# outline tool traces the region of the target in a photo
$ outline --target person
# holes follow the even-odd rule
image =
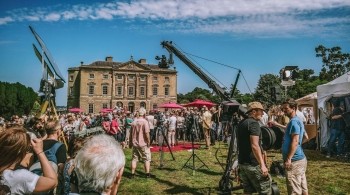
[[[19,127],[11,127],[0,133],[0,154],[1,158],[0,163],[0,184],[8,187],[9,192],[7,193],[14,194],[29,194],[33,193],[44,192],[54,189],[57,184],[57,176],[54,170],[50,164],[43,151],[43,144],[41,139],[35,139],[31,140],[24,127]],[[33,152],[38,156],[43,172],[43,176],[39,176],[31,172],[26,169],[16,169],[15,167],[21,162],[28,152]]]
[[[212,107],[210,110],[212,114],[212,124],[211,133],[211,137],[210,142],[211,140],[211,145],[215,145],[215,142],[218,137],[219,134],[221,130],[220,121],[220,114],[215,107]]]
[[[125,156],[122,149],[121,145],[112,137],[104,134],[96,135],[91,138],[92,139],[87,140],[83,147],[79,151],[74,159],[74,171],[77,177],[79,194],[81,195],[88,194],[96,194],[113,195],[117,194],[119,183],[120,185],[125,164]]]
[[[175,111],[173,111],[172,110],[171,115],[168,120],[168,142],[171,147],[174,147],[175,145],[175,139],[176,129],[177,117],[176,119]]]
[[[294,99],[288,99],[282,104],[282,108],[284,112],[290,119],[285,131],[282,147],[282,154],[285,168],[286,172],[286,178],[287,188],[288,194],[301,194],[306,195],[308,194],[308,190],[306,177],[307,161],[306,157],[303,151],[302,144],[303,136],[305,131],[304,124],[296,114],[298,108],[297,103]]]
[[[131,117],[131,113],[132,112],[128,111],[126,113],[125,126],[124,124],[126,133],[125,138],[125,146],[129,146],[129,142],[130,142],[129,140],[131,128],[131,125],[133,121],[133,118]]]
[[[137,162],[141,159],[144,163],[144,166],[147,178],[151,178],[150,171],[151,154],[150,147],[150,131],[148,121],[143,117],[146,113],[146,109],[140,109],[140,110],[136,112],[136,117],[132,124],[132,127],[129,140],[129,145],[130,149],[132,146],[132,152],[131,173],[131,178],[135,178],[135,171],[137,166]]]
[[[203,111],[204,111],[202,115],[202,126],[205,139],[206,145],[206,149],[208,149],[209,148],[211,144],[210,143],[210,131],[212,124],[212,115],[209,111],[207,107],[208,106],[203,106]]]
[[[346,123],[342,115],[343,114],[343,110],[340,106],[340,102],[336,100],[333,104],[334,107],[330,119],[331,117],[331,133],[328,145],[328,152],[327,156],[328,158],[332,156],[332,155],[336,155],[338,156],[343,155],[344,150],[345,136]],[[338,140],[338,144],[336,148],[336,152],[334,149],[336,144],[337,138]]]
[[[59,146],[55,154],[56,160],[54,167],[55,170],[58,175],[58,186],[56,190],[56,191],[59,195],[62,192],[63,188],[63,173],[64,165],[67,159],[66,155],[67,151],[65,145],[59,141],[58,140],[61,134],[62,128],[58,121],[48,121],[44,128],[46,131],[47,135],[47,139],[43,140],[43,150],[46,151],[48,150],[55,145],[58,144]],[[30,168],[30,170],[34,170],[38,168],[39,167],[34,166],[35,164]],[[36,162],[39,156],[35,155],[34,156],[34,162]]]
[[[152,145],[152,143],[155,139],[156,141],[156,129],[155,131],[156,120],[154,116],[152,111],[149,111],[149,112],[146,117],[147,120],[149,124],[150,130],[150,145]]]
[[[261,146],[261,131],[259,122],[262,117],[264,108],[260,102],[252,102],[248,104],[246,115],[250,116],[240,122],[237,128],[237,143],[238,151],[239,175],[244,189],[244,193],[253,193],[257,191],[260,194],[271,194],[271,185],[272,181],[267,168],[265,160],[263,155],[264,153]]]

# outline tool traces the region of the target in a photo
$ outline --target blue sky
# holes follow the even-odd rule
[[[314,48],[321,44],[327,47],[341,46],[343,52],[350,53],[350,0],[295,0],[291,1],[277,0],[143,0],[115,1],[33,0],[29,1],[21,0],[0,0],[0,81],[19,82],[38,91],[41,74],[41,65],[33,52],[32,43],[37,44],[28,27],[31,24],[44,41],[63,75],[67,79],[67,68],[78,66],[82,60],[86,65],[99,60],[104,60],[106,56],[113,56],[114,61],[124,62],[129,60],[132,54],[135,61],[141,58],[146,58],[148,63],[155,64],[159,63],[153,58],[157,55],[167,54],[166,50],[161,47],[160,42],[164,40],[174,41],[177,47],[185,52],[225,64],[242,70],[246,83],[242,76],[239,81],[238,88],[241,92],[254,92],[260,75],[270,73],[278,75],[280,69],[287,65],[295,65],[302,69],[314,69],[317,75],[321,68],[321,59],[315,57]],[[196,58],[191,58],[201,68],[209,72],[212,78],[217,78],[216,82],[228,86],[234,82],[237,74],[237,70]],[[200,79],[185,65],[175,57],[175,62],[178,73],[178,93],[185,93],[192,91],[195,87],[208,88],[204,82]],[[66,105],[67,85],[61,89],[57,90],[57,105]]]

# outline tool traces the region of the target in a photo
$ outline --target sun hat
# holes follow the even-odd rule
[[[250,104],[249,102],[246,113],[248,113],[255,109],[259,109],[264,111],[264,109],[261,103],[259,102],[251,102]]]

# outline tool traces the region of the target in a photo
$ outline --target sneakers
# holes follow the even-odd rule
[[[150,178],[154,178],[155,176],[149,173],[146,173],[146,177],[147,179]]]

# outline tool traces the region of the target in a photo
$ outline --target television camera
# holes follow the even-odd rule
[[[169,53],[169,60],[166,59],[166,56],[162,55],[162,57],[156,57],[157,60],[160,60],[159,65],[160,68],[168,68],[174,64],[173,58],[173,54],[175,55],[186,65],[198,76],[221,98],[223,102],[221,103],[223,119],[229,124],[228,127],[229,127],[228,131],[231,136],[231,139],[226,162],[226,167],[222,178],[219,183],[219,187],[221,191],[229,192],[234,189],[232,187],[232,183],[230,175],[234,163],[237,159],[238,155],[237,150],[234,146],[236,141],[235,139],[236,129],[239,121],[247,117],[246,113],[246,109],[240,103],[233,99],[233,95],[236,88],[241,71],[238,68],[238,73],[234,84],[231,93],[227,93],[227,91],[219,85],[206,74],[204,72],[179,50],[175,47],[172,41],[162,41],[161,43],[162,47],[166,49]],[[278,148],[282,143],[281,130],[267,127],[263,127],[262,129],[263,144],[263,148],[266,150],[274,148]]]

